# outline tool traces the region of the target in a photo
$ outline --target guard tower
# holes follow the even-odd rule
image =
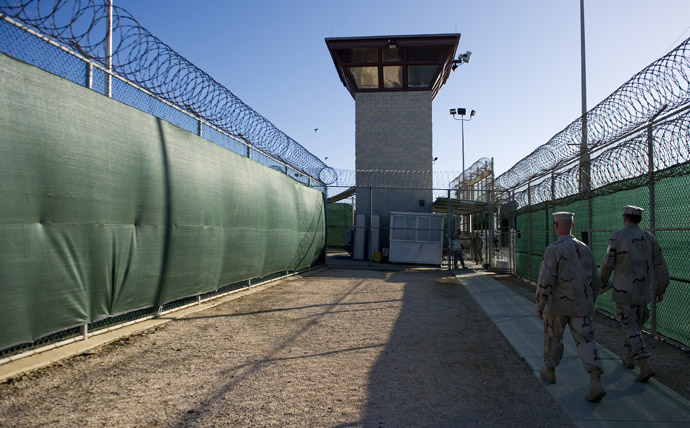
[[[389,217],[392,211],[429,213],[433,204],[432,103],[433,99],[447,79],[454,64],[453,60],[461,34],[439,34],[435,35],[420,35],[330,38],[325,39],[340,79],[355,100],[356,115],[355,159],[356,171],[356,214],[364,214],[368,228],[378,227],[374,220],[380,219],[381,242],[388,242]],[[369,255],[376,249],[370,245]]]

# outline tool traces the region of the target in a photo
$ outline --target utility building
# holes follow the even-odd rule
[[[341,81],[355,100],[356,139],[355,143],[356,187],[356,214],[370,230],[369,256],[386,244],[380,246],[377,242],[387,243],[390,212],[430,213],[433,204],[432,101],[454,67],[454,57],[461,34],[440,34],[435,35],[380,36],[370,37],[327,38],[326,42]]]

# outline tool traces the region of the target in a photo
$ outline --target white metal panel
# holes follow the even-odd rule
[[[428,264],[441,264],[443,255],[443,222],[444,218],[443,214],[425,213],[392,212],[390,221],[391,228],[389,250],[389,261],[394,262]]]

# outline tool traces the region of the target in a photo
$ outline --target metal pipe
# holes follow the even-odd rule
[[[552,169],[551,176],[551,194],[552,210],[556,211],[555,210],[555,173]],[[554,227],[552,235],[551,240],[553,240],[557,239],[557,236]],[[550,226],[553,223],[549,221],[548,216],[548,209],[547,212],[547,231]]]
[[[90,89],[93,89],[93,64],[90,62],[86,62],[86,87]]]
[[[532,182],[528,181],[527,186],[528,210],[529,208],[528,215],[528,230],[527,234],[528,244],[528,259],[529,279],[531,279],[532,271],[532,242],[531,219],[531,183]]]
[[[648,182],[649,204],[649,226],[651,234],[655,234],[656,230],[655,223],[655,194],[654,171],[654,149],[653,126],[651,122],[647,129],[648,157]],[[651,295],[653,296],[651,300],[650,317],[651,331],[655,336],[657,332],[657,312],[655,295],[656,279],[652,276],[651,287],[652,290]]]
[[[369,255],[368,260],[371,261],[373,260],[373,254],[374,252],[372,247],[373,241],[373,187],[369,187],[370,193],[369,191],[370,196],[369,201],[370,204],[369,209],[370,216],[369,221],[369,240],[368,238],[369,246],[368,251]]]
[[[580,149],[580,191],[587,193],[588,208],[587,237],[589,248],[593,249],[592,224],[591,178],[591,173],[590,154],[588,150],[587,131],[587,107],[586,84],[586,61],[585,38],[585,23],[584,0],[580,0],[580,18],[581,52],[581,89],[582,93],[581,97],[582,119],[582,137]]]
[[[107,97],[112,97],[111,79],[112,67],[112,25],[113,5],[112,0],[106,0],[105,4],[107,13],[105,43],[105,61],[106,71],[104,81],[105,86],[104,91]]]
[[[517,234],[517,211],[515,208],[515,188],[509,194],[510,196],[510,204],[513,211],[513,216],[512,221],[513,225],[512,229],[510,233],[510,268],[513,274],[517,275],[517,250],[516,246]]]
[[[493,265],[493,255],[494,251],[493,245],[494,239],[494,235],[497,229],[500,230],[499,225],[495,224],[497,218],[493,215],[492,204],[492,200],[495,196],[494,191],[493,178],[494,180],[494,159],[492,156],[491,161],[491,175],[486,177],[487,198],[488,202],[491,233],[489,241],[487,244],[488,248],[488,258],[489,270]]]
[[[580,18],[581,52],[581,96],[582,118],[582,130],[581,153],[582,151],[586,152],[587,146],[587,108],[586,85],[586,65],[585,42],[585,25],[584,4],[584,0],[580,0]]]
[[[464,116],[462,120],[461,118],[461,131],[462,139],[461,137],[462,151],[462,177],[463,189],[465,185],[465,159],[464,152],[465,154],[464,147]]]
[[[448,200],[447,203],[447,217],[448,239],[448,271],[452,270],[452,265],[451,267],[452,261],[452,241],[451,237],[454,231],[452,230],[451,221],[451,204],[450,200],[451,196],[451,191],[450,187],[447,191]]]

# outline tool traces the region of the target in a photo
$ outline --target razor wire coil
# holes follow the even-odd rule
[[[175,105],[197,118],[206,122],[281,161],[301,172],[326,184],[331,184],[337,179],[336,171],[311,153],[246,104],[229,90],[141,26],[131,14],[121,7],[112,5],[111,56],[107,55],[107,27],[108,17],[106,0],[10,0],[0,2],[0,13],[36,31],[121,77],[143,88],[159,98]]]
[[[356,186],[378,188],[393,188],[406,189],[415,188],[444,190],[464,188],[471,185],[477,180],[491,175],[492,163],[489,158],[480,158],[465,170],[463,179],[463,173],[459,171],[411,170],[360,169],[356,170],[338,169],[334,171],[337,178],[333,183],[333,187],[351,187]]]
[[[590,176],[592,191],[611,185],[618,190],[623,190],[637,185],[633,178],[649,175],[649,142],[647,129],[642,129],[601,152],[591,160]],[[652,159],[654,172],[669,170],[674,166],[690,162],[690,109],[682,114],[656,124],[652,129]],[[519,207],[535,206],[542,203],[561,199],[578,194],[578,177],[581,169],[577,163],[568,168],[531,185],[515,193],[514,197]]]
[[[644,126],[662,112],[670,112],[680,109],[690,103],[690,37],[673,50],[639,72],[586,114],[587,132],[587,151],[591,153]],[[497,189],[508,190],[523,186],[530,181],[575,160],[580,156],[582,138],[582,118],[580,117],[533,152],[519,161],[507,171],[495,179]],[[608,163],[602,161],[591,164],[591,176],[607,181],[620,179],[621,173],[620,168],[622,164],[637,162],[636,158],[637,154],[632,151],[621,148],[616,151],[616,155],[627,157]],[[660,150],[669,150],[657,155],[666,162],[681,155],[688,150],[675,144],[660,143]],[[574,181],[558,180],[557,194],[573,194],[572,184],[579,182],[576,176]],[[673,150],[681,150],[678,154]]]

